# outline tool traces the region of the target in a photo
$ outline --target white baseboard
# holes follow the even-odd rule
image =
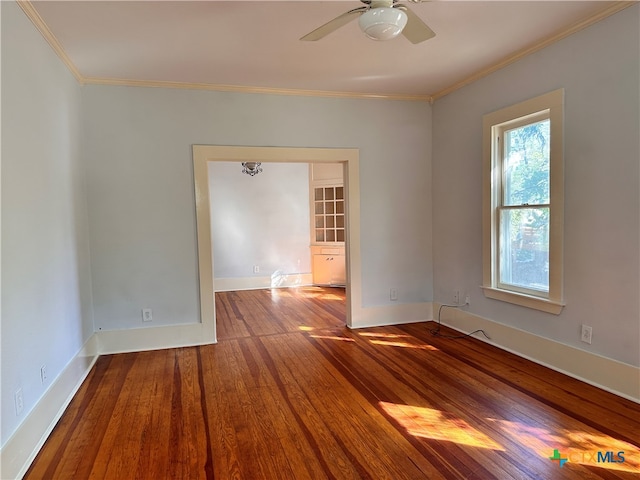
[[[357,317],[352,319],[350,328],[354,329],[381,326],[397,325],[402,324],[420,322],[433,318],[432,302],[424,302],[426,303],[397,304],[363,308],[357,311]]]
[[[201,345],[216,343],[215,330],[212,319],[210,324],[204,325],[200,323],[170,326],[162,326],[143,328],[114,330],[97,332],[99,353],[103,355],[119,353],[145,351]]]
[[[32,410],[5,444],[0,451],[0,479],[11,479],[22,478],[42,446],[87,376],[98,357],[97,339],[95,333],[87,341],[80,352],[73,358],[50,386]]]
[[[640,404],[640,368],[549,339],[475,315],[459,309],[448,309],[445,318],[441,319],[441,323],[463,333],[467,333],[480,329],[485,330],[492,340],[477,336],[481,340],[522,357]],[[440,304],[434,303],[434,309],[439,308]]]
[[[311,273],[300,273],[298,274],[284,274],[274,277],[270,276],[258,277],[226,278],[215,278],[214,281],[215,292],[248,290],[270,288],[291,287],[311,285],[313,282]]]

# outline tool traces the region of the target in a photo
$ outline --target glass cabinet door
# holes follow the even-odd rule
[[[344,186],[324,186],[314,188],[314,210],[315,242],[345,242],[345,221]]]

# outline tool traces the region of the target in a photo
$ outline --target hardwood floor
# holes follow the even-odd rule
[[[351,330],[345,328],[344,292],[339,289],[301,288],[216,294],[219,341],[218,345],[104,356],[100,358],[27,473],[27,479],[331,479],[640,479],[640,406],[470,338],[455,340],[430,335],[433,323]],[[569,459],[562,467],[551,456]]]

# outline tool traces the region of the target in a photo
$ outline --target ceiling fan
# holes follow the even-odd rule
[[[435,33],[414,13],[406,6],[399,3],[400,0],[360,0],[364,6],[351,10],[335,18],[304,36],[299,40],[308,41],[315,41],[319,40],[358,17],[360,27],[367,37],[376,40],[386,40],[397,37],[400,33],[407,38],[411,43],[416,44],[434,37]],[[420,3],[424,0],[408,0],[413,3]]]

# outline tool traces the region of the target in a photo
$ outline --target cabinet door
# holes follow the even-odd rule
[[[313,255],[313,283],[319,285],[330,285],[331,281],[331,255]]]
[[[332,275],[331,282],[332,285],[346,285],[346,261],[344,255],[335,255],[331,257],[334,259],[331,262]]]
[[[312,241],[315,243],[344,243],[345,239],[345,209],[344,186],[325,186],[323,187],[315,187],[313,191],[313,224]]]
[[[345,255],[318,255],[313,255],[313,283],[319,285],[346,285],[346,274]]]

